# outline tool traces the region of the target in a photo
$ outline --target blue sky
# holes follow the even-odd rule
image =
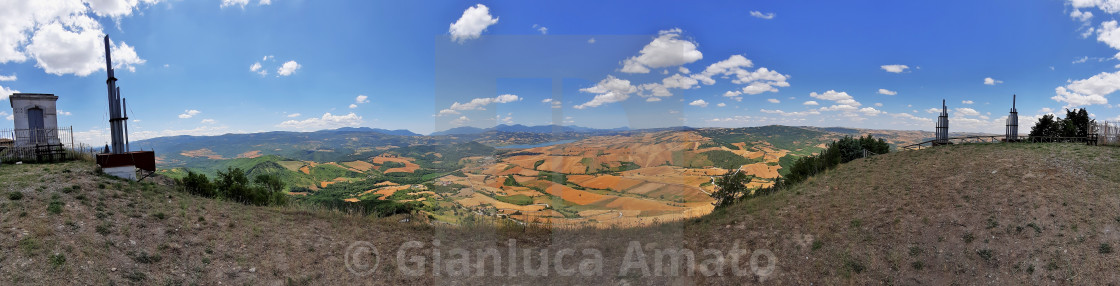
[[[1033,1],[706,1],[697,4],[679,1],[459,1],[62,0],[56,1],[1,1],[0,22],[0,99],[15,91],[58,94],[59,125],[75,127],[79,140],[102,145],[108,131],[101,35],[111,35],[122,95],[129,100],[132,139],[184,134],[197,135],[284,130],[313,130],[351,126],[411,130],[422,134],[459,126],[489,127],[498,124],[558,124],[605,128],[618,127],[804,125],[919,130],[931,130],[941,98],[949,102],[953,131],[1001,132],[1012,94],[1018,94],[1022,122],[1068,107],[1085,107],[1099,120],[1120,120],[1113,93],[1120,88],[1120,30],[1115,19],[1120,15],[1119,0]],[[11,110],[0,109],[0,124],[11,123]]]

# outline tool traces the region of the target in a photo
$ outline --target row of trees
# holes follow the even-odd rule
[[[852,137],[848,136],[827,145],[826,149],[817,154],[800,158],[790,167],[790,171],[786,176],[776,179],[773,186],[752,191],[747,186],[754,178],[741,172],[735,172],[731,174],[719,177],[715,182],[719,189],[713,195],[716,207],[720,208],[746,198],[771,194],[793,184],[799,183],[812,176],[841,164],[863,157],[867,154],[885,154],[889,152],[890,146],[884,139],[877,139],[869,135],[863,137]]]
[[[262,174],[257,176],[251,181],[243,170],[239,168],[229,168],[225,171],[218,171],[217,176],[212,182],[206,175],[189,171],[186,177],[176,180],[177,184],[189,193],[210,198],[220,198],[248,205],[287,205],[288,197],[284,192],[285,185],[277,176],[269,174]]]
[[[1065,118],[1057,118],[1053,115],[1049,114],[1042,116],[1031,130],[1029,136],[1034,137],[1084,137],[1089,134],[1091,125],[1095,124],[1095,120],[1091,119],[1086,109],[1082,108],[1081,109],[1073,110],[1066,109],[1066,113]]]

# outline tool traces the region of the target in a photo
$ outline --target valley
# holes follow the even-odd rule
[[[242,134],[143,142],[171,152],[161,153],[161,174],[174,178],[186,176],[187,170],[213,177],[220,171],[238,167],[251,176],[268,173],[279,177],[288,187],[288,193],[296,200],[358,204],[410,204],[436,220],[456,224],[471,216],[496,217],[529,224],[605,227],[635,227],[702,216],[713,211],[713,177],[740,171],[752,177],[750,188],[769,187],[795,159],[818,152],[829,142],[847,136],[874,134],[896,145],[914,143],[929,137],[929,132],[776,126],[740,128],[674,128],[654,130],[587,130],[557,134],[545,133],[490,131],[479,133],[429,136],[385,134],[371,130],[328,130],[309,133],[271,134]],[[513,142],[529,148],[510,148],[494,142]],[[276,136],[286,136],[286,144],[276,144]],[[194,149],[197,144],[223,147]],[[231,144],[212,144],[220,140]],[[230,135],[243,140],[229,140]]]

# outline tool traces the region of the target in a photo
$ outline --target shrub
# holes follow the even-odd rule
[[[53,214],[59,214],[63,211],[62,210],[63,203],[59,201],[56,200],[49,202],[47,211]]]
[[[251,183],[245,172],[239,168],[229,168],[225,171],[218,171],[218,177],[213,181],[209,180],[204,174],[199,174],[188,171],[187,176],[176,181],[182,189],[189,193],[205,197],[219,197],[249,205],[287,205],[288,199],[284,191],[285,186],[278,176],[267,174],[258,175]]]
[[[832,168],[840,164],[849,162],[863,157],[865,153],[874,154],[885,154],[889,152],[890,146],[884,139],[876,139],[869,135],[866,136],[854,138],[847,136],[839,140],[829,144],[827,148],[816,155],[803,157],[796,160],[790,168],[789,173],[784,177],[788,183],[795,184],[805,180],[807,178]]]
[[[49,256],[48,261],[51,266],[56,268],[61,266],[65,264],[66,260],[65,256],[62,254],[54,254],[54,255]]]
[[[8,198],[11,200],[21,200],[24,196],[21,192],[15,191],[16,192],[11,192],[8,194]]]

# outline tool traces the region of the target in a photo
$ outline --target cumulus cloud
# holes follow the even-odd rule
[[[1,86],[0,87],[0,100],[4,100],[10,97],[11,95],[15,93],[19,93],[21,91],[11,89],[7,87]]]
[[[546,27],[535,24],[532,27],[543,35],[546,35],[548,31],[548,28]]]
[[[802,104],[808,106],[816,106],[820,104],[816,101],[806,101]]]
[[[717,107],[724,107],[727,105],[724,103],[719,103],[718,102]]]
[[[486,30],[488,27],[497,23],[499,19],[491,16],[488,7],[482,4],[477,4],[476,6],[470,7],[464,11],[461,17],[455,22],[450,25],[449,32],[451,35],[451,40],[461,44],[468,40],[479,38],[482,32]]]
[[[957,115],[970,116],[977,116],[981,114],[977,111],[971,108],[956,108],[955,110]]]
[[[228,7],[237,6],[244,8],[249,2],[249,0],[222,0],[220,6],[220,8],[224,8]]]
[[[892,96],[898,94],[896,93],[898,92],[885,89],[879,89],[878,92],[880,94],[886,95],[890,95]]]
[[[476,110],[485,110],[485,106],[495,103],[506,103],[523,100],[522,98],[516,95],[510,94],[505,94],[490,98],[476,98],[466,103],[454,102],[449,108],[441,110],[437,115],[440,116],[455,114],[459,114],[459,111]]]
[[[823,93],[810,92],[810,96],[817,99],[833,101],[839,105],[844,105],[853,107],[857,107],[861,105],[858,101],[854,100],[854,98],[845,92],[838,92],[834,90],[829,90]]]
[[[910,68],[906,65],[901,65],[895,64],[897,65],[882,65],[881,68],[885,71],[892,73],[902,73],[906,71],[906,70]]]
[[[773,19],[776,15],[773,13],[763,13],[759,11],[750,11],[750,16],[757,18],[768,20]]]
[[[289,61],[285,62],[282,66],[277,69],[277,74],[280,76],[288,76],[294,74],[302,66],[293,60]]]
[[[355,103],[369,103],[368,96],[364,95],[357,95],[355,99]]]
[[[639,55],[624,60],[621,72],[628,73],[649,73],[652,68],[672,67],[694,62],[703,58],[702,52],[697,50],[697,44],[691,41],[680,39],[681,31],[678,27],[677,29],[664,30],[659,32],[659,36],[644,47],[639,53]]]
[[[464,116],[460,116],[460,117],[449,122],[453,125],[458,126],[460,126],[465,125],[471,121],[468,117]]]
[[[704,107],[708,106],[708,103],[702,99],[697,99],[697,100],[690,102],[689,105],[693,106]]]
[[[984,82],[985,85],[994,85],[999,84],[1004,82],[1000,80],[996,80],[990,77],[986,77],[983,82]]]
[[[217,123],[217,121],[213,119],[204,119],[200,121],[202,122],[200,123],[205,124],[213,124]]]
[[[608,77],[602,80],[594,86],[586,88],[580,89],[581,92],[596,94],[596,96],[591,100],[582,104],[574,106],[577,109],[582,109],[590,107],[597,107],[609,103],[620,102],[628,99],[630,94],[637,92],[638,88],[632,85],[630,81],[616,78],[612,76],[608,75]]]
[[[356,104],[350,104],[348,107],[348,108],[353,109],[357,108],[359,106]]]
[[[768,102],[773,103],[780,103],[780,100],[774,98],[770,98],[769,100],[768,98]]]
[[[299,113],[291,113],[293,114],[289,114],[285,117],[292,118],[293,118],[301,116],[301,114]]]
[[[970,104],[968,105],[974,104],[974,101],[970,100],[962,100],[962,104]]]
[[[3,75],[0,75],[0,81],[16,81],[17,79],[16,73],[15,75],[14,73],[12,74],[7,76]]]
[[[777,87],[789,87],[788,76],[764,67],[762,67],[754,71],[750,71],[745,68],[753,67],[753,62],[741,55],[732,55],[728,59],[717,62],[710,65],[704,70],[689,76],[706,85],[710,85],[715,84],[714,76],[721,76],[725,78],[732,78],[731,83],[745,85],[741,90],[725,93],[724,96],[736,98],[743,93],[753,95],[769,92],[778,92]]]
[[[1109,104],[1105,96],[1111,94],[1120,88],[1120,71],[1111,73],[1104,72],[1087,79],[1073,81],[1065,86],[1056,88],[1056,95],[1050,99],[1066,103],[1067,107],[1084,106],[1096,104]]]
[[[258,74],[262,76],[266,76],[268,72],[267,70],[263,69],[261,63],[259,62],[255,62],[254,64],[250,66],[250,71]]]
[[[185,110],[183,114],[178,115],[179,118],[184,119],[192,118],[192,117],[201,113],[200,111],[196,110]]]
[[[1084,12],[1078,9],[1074,9],[1070,14],[1070,17],[1074,19],[1078,20],[1082,22],[1086,22],[1091,19],[1093,16],[1092,12],[1084,11]]]
[[[329,112],[317,118],[310,118],[303,120],[290,120],[282,122],[276,127],[295,130],[314,130],[331,129],[343,127],[355,127],[363,122],[362,117],[352,112],[346,115],[333,115]]]

